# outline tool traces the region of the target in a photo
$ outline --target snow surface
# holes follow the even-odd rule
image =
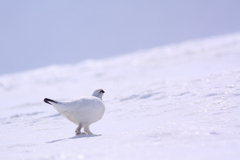
[[[240,155],[240,52],[240,33],[186,42],[129,54],[113,58],[98,60],[89,60],[78,64],[57,66],[57,65],[21,73],[0,76],[0,93],[1,97],[0,106],[0,159],[99,159],[121,160],[126,159],[160,159],[169,160],[173,159],[188,160],[230,160],[239,159]],[[96,88],[103,88],[106,92],[103,97],[107,109],[102,120],[90,126],[93,133],[103,134],[100,136],[75,136],[74,132],[77,126],[63,117],[52,107],[42,102],[45,97],[62,100],[90,95]]]

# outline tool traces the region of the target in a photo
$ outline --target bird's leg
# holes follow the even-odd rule
[[[92,135],[94,134],[90,131],[89,126],[84,126],[84,132],[88,134],[88,135]]]
[[[76,135],[80,135],[81,133],[82,125],[80,123],[75,131]]]

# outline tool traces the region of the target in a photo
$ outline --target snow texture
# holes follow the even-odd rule
[[[13,160],[38,159],[49,160],[70,159],[105,159],[113,160],[132,159],[143,160],[147,159],[182,160],[238,160],[240,155],[240,33],[186,42],[134,53],[112,58],[100,60],[88,60],[74,65],[55,65],[26,72],[0,76],[0,93],[1,97],[0,106],[0,158]],[[77,126],[64,118],[51,106],[44,103],[43,98],[50,97],[60,100],[64,100],[75,97],[80,97],[90,93],[97,88],[103,88],[106,92],[103,98],[106,107],[106,111],[102,119],[90,126],[93,133],[101,133],[101,136],[75,136],[73,132]]]

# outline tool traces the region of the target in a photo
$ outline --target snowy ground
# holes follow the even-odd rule
[[[240,155],[240,33],[231,35],[181,43],[125,55],[118,57],[96,61],[92,60],[73,65],[53,66],[16,74],[0,76],[0,93],[1,97],[0,106],[0,159],[7,159],[112,159],[131,159],[198,160],[211,160],[215,159],[222,160],[238,160]],[[102,136],[75,136],[74,132],[77,127],[62,116],[53,108],[42,101],[46,97],[61,100],[91,95],[96,88],[103,88],[106,92],[103,98],[107,109],[104,118],[90,127],[93,132]]]

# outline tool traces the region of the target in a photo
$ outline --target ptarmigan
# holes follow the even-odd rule
[[[58,101],[46,98],[43,101],[53,106],[54,108],[68,119],[79,126],[77,127],[76,131],[76,135],[82,134],[80,129],[84,128],[84,132],[89,135],[93,135],[94,134],[90,131],[89,127],[92,123],[96,122],[101,119],[105,111],[105,106],[102,100],[102,97],[105,92],[105,91],[101,89],[96,89],[93,93],[91,97],[84,97],[76,99],[65,101]]]

